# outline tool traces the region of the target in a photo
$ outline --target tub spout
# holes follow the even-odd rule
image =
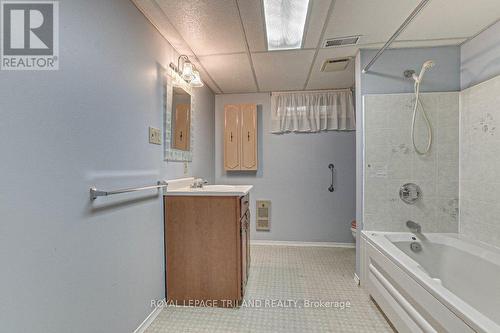
[[[421,226],[420,224],[410,220],[406,222],[406,225],[412,232],[421,234]]]

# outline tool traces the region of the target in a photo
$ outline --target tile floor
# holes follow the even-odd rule
[[[241,307],[237,309],[165,307],[145,333],[176,332],[314,332],[394,332],[365,291],[357,286],[353,279],[355,263],[355,249],[308,247],[271,246],[252,246],[252,262],[245,300],[249,305],[251,300],[261,300],[262,307]],[[298,300],[296,307],[271,307],[270,303],[265,307],[265,300]],[[320,301],[329,302],[330,307],[309,307],[313,304],[306,301]],[[350,301],[350,308],[343,307],[341,302],[346,302]]]

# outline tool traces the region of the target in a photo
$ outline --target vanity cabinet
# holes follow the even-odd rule
[[[223,307],[237,307],[243,298],[249,271],[250,261],[249,232],[250,217],[249,208],[249,195],[241,196],[164,196],[165,218],[166,299],[174,304],[183,305],[205,305]]]
[[[248,170],[253,171],[257,170],[258,163],[257,158],[257,109],[256,104],[229,104],[224,106],[224,167],[226,171]]]

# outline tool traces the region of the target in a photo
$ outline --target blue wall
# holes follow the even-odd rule
[[[99,199],[94,205],[89,202],[88,187],[116,188],[149,184],[163,178],[169,179],[183,176],[183,163],[163,163],[162,146],[147,144],[148,126],[162,127],[162,104],[158,64],[167,67],[178,55],[130,1],[109,0],[105,1],[60,1],[60,70],[51,72],[0,72],[0,149],[2,161],[0,165],[0,260],[2,267],[0,278],[0,320],[2,332],[107,332],[132,332],[151,311],[150,300],[164,298],[163,229],[162,203],[159,197],[141,193]],[[214,153],[214,96],[207,88],[197,89],[194,159],[189,173],[213,179]]]
[[[252,216],[251,238],[258,240],[353,243],[350,226],[355,214],[355,132],[342,132],[332,131],[310,134],[291,133],[282,135],[271,134],[271,97],[269,93],[251,93],[249,94],[229,94],[217,95],[215,111],[216,162],[215,175],[217,183],[228,184],[253,184],[251,210],[255,211],[255,200],[272,200],[271,219],[271,230],[264,232],[255,231],[255,217]],[[224,104],[253,103],[258,104],[259,138],[259,169],[257,173],[243,173],[225,172],[223,164]],[[336,191],[332,193],[327,190],[331,180],[331,172],[328,166],[332,162],[336,169]]]
[[[500,21],[499,21],[471,40],[463,44],[461,48],[461,87],[464,89],[477,84],[494,77],[500,75]]]
[[[359,232],[362,228],[363,186],[363,176],[364,154],[363,137],[364,129],[363,118],[362,97],[368,94],[413,93],[413,80],[404,78],[403,72],[408,69],[412,69],[419,73],[423,62],[432,59],[436,65],[426,73],[425,81],[421,86],[421,92],[460,91],[460,46],[444,46],[439,47],[395,49],[386,50],[383,54],[371,68],[369,72],[364,74],[361,71],[371,60],[377,51],[364,49],[359,52],[356,58],[356,117],[357,121],[356,144],[356,162],[357,168],[356,177],[357,181],[356,188],[356,217],[358,224],[357,251],[357,259],[356,270],[359,276]]]
[[[413,92],[413,80],[406,79],[403,75],[403,72],[408,69],[415,70],[418,74],[424,62],[431,59],[435,61],[435,66],[426,72],[425,81],[421,86],[422,92],[449,91],[460,91],[460,46],[444,46],[442,47],[416,48],[402,49],[391,49],[386,51],[371,68],[369,72],[365,74],[361,74],[361,94],[409,93]],[[361,58],[361,63],[363,67],[371,61],[372,57],[376,54],[377,50],[361,50],[360,54]]]

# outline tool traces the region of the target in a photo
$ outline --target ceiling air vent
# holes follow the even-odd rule
[[[342,71],[346,69],[350,62],[352,58],[348,57],[346,58],[327,59],[324,63],[321,69],[322,72],[329,72]]]
[[[360,36],[349,36],[347,37],[342,37],[336,38],[326,39],[323,46],[325,48],[335,47],[356,45],[358,42],[360,38]]]

